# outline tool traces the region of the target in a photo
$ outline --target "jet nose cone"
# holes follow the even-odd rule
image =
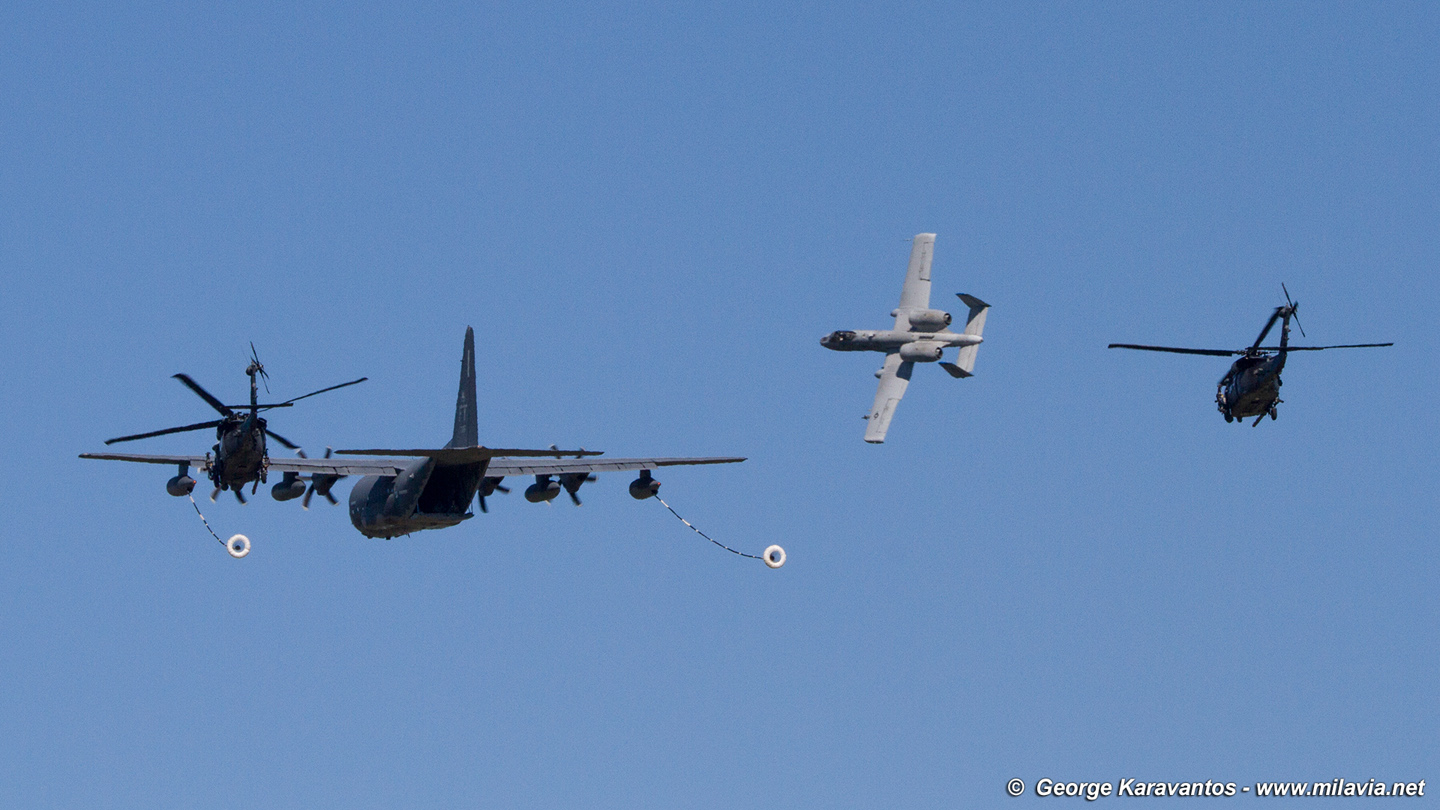
[[[829,347],[832,341],[833,335],[827,334],[820,339],[820,345],[825,347]]]

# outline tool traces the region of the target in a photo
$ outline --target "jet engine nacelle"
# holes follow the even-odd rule
[[[559,482],[551,480],[549,476],[537,476],[537,481],[526,489],[524,495],[529,502],[536,503],[552,501],[560,492],[562,487]]]
[[[918,341],[901,346],[899,353],[902,360],[913,362],[935,362],[941,359],[944,345],[931,341]]]
[[[181,497],[189,495],[193,490],[196,485],[196,480],[187,475],[178,475],[169,479],[166,485],[166,492],[172,496]]]
[[[305,481],[299,479],[298,471],[286,471],[282,480],[272,487],[272,497],[278,501],[287,501],[303,496],[308,488]]]
[[[640,476],[629,485],[629,492],[632,497],[638,500],[643,500],[657,495],[661,485],[659,481],[655,480],[649,470],[642,470]]]
[[[939,310],[917,310],[909,313],[908,320],[912,331],[932,332],[941,330],[951,324],[953,318],[949,313]]]

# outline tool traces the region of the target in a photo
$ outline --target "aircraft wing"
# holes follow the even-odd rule
[[[898,307],[900,310],[921,309],[929,309],[931,286],[931,266],[935,233],[917,234],[913,241],[912,251]],[[908,328],[908,319],[903,311],[897,314],[896,329]]]
[[[629,471],[669,466],[735,463],[746,460],[741,457],[682,457],[678,458],[644,458],[593,460],[582,458],[492,458],[485,473],[490,476],[515,476],[522,475]],[[269,471],[330,475],[398,475],[413,461],[381,458],[331,458],[327,459],[273,458],[269,459]],[[87,454],[80,458],[172,465],[187,464],[202,472],[209,472],[210,460],[205,456],[124,454]]]
[[[868,418],[868,423],[864,439],[870,443],[883,443],[895,411],[907,388],[913,368],[913,362],[903,361],[897,351],[887,354],[882,370],[875,400]]]
[[[340,459],[270,458],[269,466],[270,471],[295,472],[306,474],[341,475],[396,475],[405,468],[405,463],[390,459]],[[211,462],[210,457],[191,455],[101,454],[82,453],[79,458],[171,465],[187,464],[202,472],[209,472]]]
[[[496,458],[491,460],[486,470],[486,476],[551,475],[567,473],[612,472],[641,470],[669,466],[738,463],[747,459],[740,457],[682,457],[678,458],[639,458],[598,460],[576,459],[554,459],[528,458],[524,459]]]

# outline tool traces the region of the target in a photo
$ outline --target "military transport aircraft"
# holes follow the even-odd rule
[[[1256,427],[1267,413],[1273,420],[1277,418],[1277,405],[1283,402],[1277,394],[1282,383],[1281,376],[1289,352],[1350,348],[1389,347],[1394,343],[1350,344],[1313,347],[1288,345],[1289,323],[1293,318],[1299,326],[1297,314],[1298,303],[1291,300],[1282,283],[1287,305],[1276,307],[1252,346],[1239,350],[1199,349],[1113,343],[1107,347],[1160,352],[1214,356],[1239,356],[1217,386],[1216,405],[1228,423],[1254,416]],[[1279,346],[1260,347],[1277,321],[1281,321],[1282,330]]]
[[[972,376],[989,305],[968,294],[956,294],[969,308],[965,329],[959,334],[947,330],[953,319],[949,313],[930,308],[931,279],[930,274],[935,234],[924,233],[914,236],[912,251],[898,307],[890,313],[897,319],[892,330],[835,331],[821,338],[821,346],[836,351],[873,351],[886,353],[884,364],[874,375],[880,380],[872,409],[864,418],[869,420],[864,440],[871,443],[883,443],[895,411],[908,386],[914,364],[940,361],[944,349],[953,346],[960,347],[956,363],[940,362],[939,366],[956,379]]]
[[[578,505],[577,490],[597,472],[640,471],[639,477],[628,486],[631,497],[641,500],[657,495],[661,483],[650,472],[659,467],[742,462],[742,457],[593,459],[603,453],[585,450],[541,450],[489,448],[478,444],[474,330],[467,327],[452,439],[441,449],[386,449],[337,451],[336,455],[367,456],[354,458],[267,458],[267,468],[284,472],[284,479],[271,489],[274,499],[284,501],[307,495],[306,475],[313,490],[325,495],[339,478],[350,475],[364,476],[353,488],[348,502],[351,522],[366,537],[387,539],[419,531],[449,527],[473,517],[469,507],[476,497],[495,492],[505,476],[534,475],[536,481],[524,493],[530,502],[552,501],[564,489]],[[169,480],[165,490],[175,496],[187,496],[194,486],[189,467],[208,472],[216,462],[210,455],[169,455],[85,454],[81,458],[176,465],[177,475]],[[227,544],[232,556],[243,556],[249,549],[247,540],[242,548]]]

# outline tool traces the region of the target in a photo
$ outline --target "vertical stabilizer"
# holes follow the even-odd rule
[[[986,319],[990,305],[968,294],[956,294],[969,308],[966,325],[962,334],[982,337]],[[972,376],[980,344],[961,346],[957,360],[954,366],[961,374],[951,371],[952,376]]]
[[[467,327],[463,350],[462,367],[455,416],[453,436],[447,447],[451,448],[472,447],[478,446],[478,427],[475,367],[474,334],[472,327]]]

